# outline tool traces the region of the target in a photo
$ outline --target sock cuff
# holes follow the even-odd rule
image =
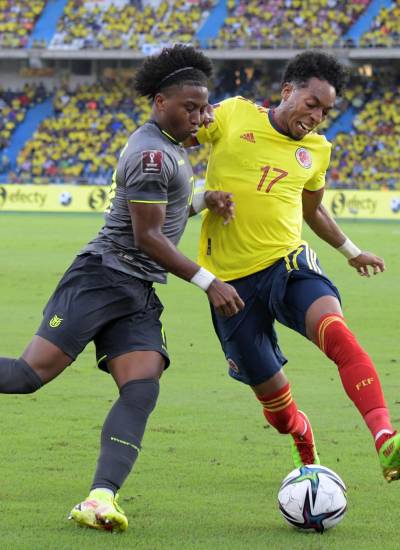
[[[326,329],[333,323],[338,322],[347,328],[347,326],[342,315],[334,313],[329,313],[322,316],[319,320],[317,326],[317,340],[318,346],[321,350],[325,352],[325,343],[324,338]]]
[[[391,430],[386,428],[381,430],[374,436],[374,439],[375,443],[382,437],[380,436],[386,435],[391,437],[394,433],[393,430]]]
[[[32,385],[35,391],[39,389],[43,386],[43,382],[39,375],[36,372],[23,358],[19,358],[18,362],[21,368],[24,372]]]
[[[271,394],[262,396],[257,396],[258,399],[262,404],[265,410],[269,412],[277,412],[285,408],[292,402],[292,398],[290,384],[288,383],[279,390]]]
[[[139,379],[131,380],[127,382],[119,389],[119,393],[121,394],[127,390],[128,388],[142,384],[150,384],[155,385],[158,389],[159,387],[159,380],[157,379],[152,378],[148,379]]]

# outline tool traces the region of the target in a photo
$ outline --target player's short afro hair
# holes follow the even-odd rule
[[[329,82],[335,89],[339,97],[348,80],[348,73],[344,66],[340,64],[336,58],[323,52],[315,51],[306,51],[297,55],[289,61],[285,68],[282,80],[282,84],[289,82],[293,82],[299,85],[305,84],[313,77]]]
[[[191,46],[181,44],[177,44],[172,47],[165,48],[157,55],[150,56],[146,58],[136,74],[135,79],[134,86],[139,95],[154,99],[155,95],[162,90],[176,84],[180,85],[187,84],[207,87],[208,83],[208,78],[212,77],[213,69],[212,61],[200,51]]]

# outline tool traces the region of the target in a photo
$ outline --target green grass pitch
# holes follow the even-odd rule
[[[171,276],[168,286],[158,289],[165,305],[164,322],[173,364],[162,380],[159,404],[150,420],[137,466],[120,494],[131,525],[125,534],[117,535],[80,529],[65,519],[71,507],[86,496],[95,465],[101,424],[117,393],[111,378],[96,369],[91,344],[63,375],[36,394],[27,396],[1,396],[1,475],[0,497],[1,549],[46,549],[111,548],[207,550],[234,549],[397,549],[400,482],[388,486],[381,475],[371,436],[342,389],[334,366],[306,340],[282,327],[278,327],[281,346],[290,361],[286,368],[296,400],[312,419],[322,463],[338,472],[348,485],[349,510],[341,525],[323,535],[298,533],[285,524],[278,511],[276,497],[281,480],[292,468],[288,439],[265,426],[261,410],[248,388],[227,378],[226,365],[211,325],[206,298],[200,290]],[[100,215],[44,215],[3,213],[0,217],[0,355],[18,356],[40,322],[42,308],[62,273],[82,245],[95,234],[102,222]],[[371,279],[361,278],[346,265],[345,259],[306,231],[305,235],[318,253],[326,271],[341,290],[346,318],[377,364],[395,426],[400,426],[399,287],[400,258],[398,248],[400,224],[346,223],[341,226],[360,247],[373,250],[387,259],[387,272]],[[191,220],[180,248],[194,259],[199,220]]]

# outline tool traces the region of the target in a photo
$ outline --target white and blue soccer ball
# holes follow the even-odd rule
[[[67,191],[63,191],[60,195],[59,197],[59,201],[62,206],[68,206],[71,204],[72,200],[72,195],[71,193]]]
[[[292,526],[302,530],[314,531],[322,533],[327,529],[334,527],[343,519],[347,509],[346,487],[343,481],[335,472],[328,468],[320,465],[306,465],[289,473],[282,482],[278,495],[279,509],[286,521]]]
[[[400,198],[396,197],[391,199],[391,209],[393,213],[397,213],[400,212]]]

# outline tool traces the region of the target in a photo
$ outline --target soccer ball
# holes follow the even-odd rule
[[[398,213],[400,210],[400,198],[399,198],[396,197],[391,200],[391,209],[393,213]]]
[[[343,518],[347,509],[346,486],[340,477],[333,471],[326,467],[319,465],[306,465],[289,473],[282,482],[278,496],[279,508],[284,518],[290,525],[303,530],[313,530],[320,533],[338,524]]]
[[[68,206],[71,204],[72,200],[72,195],[71,193],[67,191],[63,191],[60,195],[59,197],[59,201],[62,206]]]

